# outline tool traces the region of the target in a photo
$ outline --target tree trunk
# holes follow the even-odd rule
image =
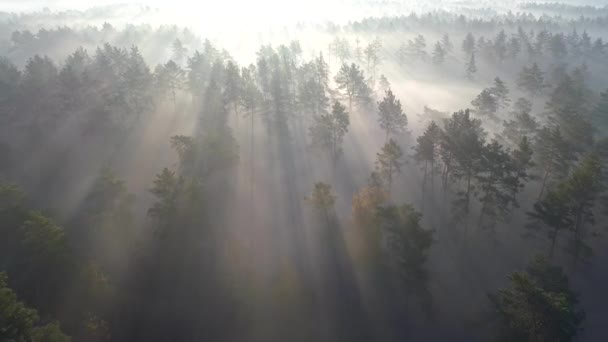
[[[541,184],[541,188],[540,192],[538,196],[538,200],[541,200],[546,186],[546,182],[550,173],[550,170],[546,170],[543,176],[543,179]]]
[[[466,201],[466,205],[465,209],[468,216],[469,211],[470,199],[471,182],[472,172],[469,170],[467,177],[467,182]]]
[[[421,197],[421,212],[424,213],[425,197],[427,177],[428,160],[427,162],[425,159],[424,169],[424,173],[422,185],[421,190],[422,190]]]
[[[253,212],[254,190],[254,135],[254,119],[253,110],[250,110],[250,116],[251,120],[250,125],[250,160],[251,158],[250,165],[250,201],[251,215],[253,219]]]
[[[552,260],[557,239],[559,228],[556,228],[552,237],[551,242],[549,253],[549,259]]]
[[[486,203],[484,202],[480,211],[480,214],[478,219],[477,228],[479,230],[481,229],[484,215],[485,213],[486,207]]]

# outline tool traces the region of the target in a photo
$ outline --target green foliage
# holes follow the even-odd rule
[[[536,139],[534,149],[535,163],[542,175],[542,183],[539,198],[541,198],[547,185],[553,181],[561,179],[566,176],[573,158],[574,159],[571,147],[565,140],[562,134],[559,126],[552,128],[544,127],[539,130]]]
[[[542,93],[545,83],[544,74],[536,63],[533,63],[531,67],[524,66],[522,70],[519,75],[517,83],[520,89],[528,93],[532,98]]]
[[[24,342],[28,341],[35,342],[68,342],[72,340],[60,330],[59,324],[55,322],[42,326],[35,326],[39,319],[36,310],[26,307],[24,303],[18,301],[16,294],[8,287],[6,273],[0,273],[0,338],[4,341],[9,341]]]
[[[499,105],[498,99],[494,92],[492,88],[485,88],[470,104],[475,108],[475,112],[483,116],[487,116],[491,118],[495,118],[496,112],[498,111]]]
[[[159,65],[155,70],[154,74],[156,90],[161,97],[165,98],[169,96],[175,108],[177,92],[185,88],[185,71],[177,64],[171,60],[164,65]]]
[[[406,129],[408,122],[407,115],[403,112],[400,100],[396,99],[391,89],[386,91],[386,95],[382,101],[378,103],[379,122],[381,128],[386,132],[386,143],[391,136],[391,135],[402,132]]]
[[[398,144],[391,138],[382,148],[380,152],[377,153],[376,168],[379,175],[388,192],[390,193],[394,174],[400,173],[403,163],[402,159],[403,153]]]
[[[490,296],[491,301],[499,319],[499,330],[498,341],[528,341],[532,342],[549,341],[572,341],[579,331],[585,314],[577,308],[578,300],[569,288],[568,279],[560,268],[549,264],[543,258],[536,258],[528,267],[526,272],[515,272],[509,277],[511,286]]]
[[[606,91],[600,93],[600,98],[596,105],[591,114],[591,118],[594,124],[596,123],[600,125],[604,128],[608,126],[608,89],[604,90]],[[607,131],[604,129],[596,129],[596,133],[597,133],[602,137],[606,136],[605,132]]]
[[[549,257],[552,257],[558,240],[558,235],[564,231],[571,229],[573,222],[571,216],[571,208],[569,204],[568,194],[562,189],[550,190],[541,200],[535,203],[532,211],[527,213],[532,220],[527,227],[534,229],[545,228],[547,231],[547,238],[550,240]]]
[[[31,338],[32,342],[70,342],[71,338],[63,333],[60,328],[58,323],[54,322],[41,327],[37,327],[33,329]]]
[[[410,205],[404,205],[399,207],[395,206],[378,207],[376,215],[376,224],[381,228],[386,241],[385,250],[389,267],[397,274],[408,294],[412,294],[419,297],[425,305],[425,309],[429,309],[430,294],[428,290],[428,273],[426,269],[426,262],[429,250],[433,243],[433,231],[422,228],[420,222],[422,215]]]
[[[479,198],[482,204],[478,223],[478,227],[483,227],[483,218],[487,216],[491,218],[490,226],[493,226],[496,220],[505,218],[510,212],[511,207],[517,205],[515,196],[519,190],[520,185],[516,169],[513,161],[510,156],[509,151],[505,151],[503,147],[496,141],[494,140],[484,147],[481,160],[479,164],[479,170],[475,175],[476,182],[479,186],[480,197]]]
[[[350,124],[349,115],[345,107],[336,101],[332,108],[332,113],[323,115],[314,118],[313,126],[310,127],[309,132],[313,146],[317,146],[328,151],[334,161],[337,159],[341,151],[341,144]]]
[[[466,36],[462,43],[462,50],[464,51],[466,55],[468,55],[472,56],[476,50],[476,43],[475,38],[472,33],[468,32]]]
[[[437,42],[434,47],[434,49],[432,55],[432,59],[434,64],[437,65],[442,65],[444,62],[447,54],[446,50],[442,46],[441,42]]]
[[[335,218],[334,208],[336,197],[332,191],[331,185],[321,182],[317,182],[319,183],[315,183],[313,191],[310,197],[306,198],[307,202],[311,205],[319,217],[320,219],[324,221],[326,225],[330,226]]]
[[[0,339],[4,340],[27,341],[31,335],[33,327],[38,318],[36,310],[28,308],[23,303],[18,301],[15,293],[7,286],[7,277],[5,273],[0,273]]]
[[[466,65],[465,69],[465,73],[466,77],[470,80],[473,80],[477,70],[475,55],[476,54],[472,53]]]
[[[348,99],[349,107],[349,111],[352,112],[352,104],[355,102],[361,105],[367,105],[371,100],[371,91],[365,80],[364,73],[356,64],[352,63],[351,65],[343,64],[335,78],[336,83],[343,96]]]
[[[533,139],[538,131],[539,125],[536,119],[530,114],[532,106],[532,104],[528,99],[521,98],[516,101],[514,106],[514,110],[511,114],[514,116],[514,120],[503,121],[503,130],[501,137],[512,146],[516,146],[525,136],[529,139]]]
[[[459,191],[455,209],[457,214],[468,215],[471,195],[473,188],[473,182],[474,175],[478,172],[480,163],[483,157],[483,150],[486,134],[481,125],[481,121],[478,119],[471,118],[470,112],[466,110],[453,113],[452,117],[444,122],[444,132],[441,142],[441,154],[444,165],[444,186],[447,186],[448,180],[451,177],[464,184],[464,191]]]

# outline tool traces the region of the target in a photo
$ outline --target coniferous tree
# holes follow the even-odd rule
[[[320,218],[328,228],[334,223],[335,216],[334,207],[336,197],[333,193],[330,185],[322,182],[317,182],[314,186],[311,196],[306,199],[312,206],[319,216]]]
[[[588,119],[588,91],[584,85],[584,81],[580,75],[576,78],[566,74],[562,77],[560,82],[554,89],[551,94],[546,106],[550,115],[560,127],[565,138],[579,153],[593,144],[593,136],[588,132],[592,131],[592,126]]]
[[[469,212],[471,197],[473,189],[473,182],[475,174],[479,171],[479,164],[483,156],[483,148],[486,134],[481,125],[481,121],[470,117],[470,112],[467,110],[454,113],[451,118],[445,121],[444,130],[441,146],[442,159],[444,164],[444,185],[447,186],[448,179],[452,177],[460,182],[464,182],[464,190],[458,193],[458,199],[455,201],[457,212],[467,216]]]
[[[515,180],[517,187],[515,187],[513,196],[515,197],[518,191],[525,186],[526,182],[536,177],[530,172],[535,165],[533,158],[534,154],[532,145],[527,136],[523,136],[515,149],[511,153],[515,174]]]
[[[378,37],[368,44],[364,50],[364,54],[366,59],[367,67],[367,71],[370,72],[372,79],[375,80],[376,76],[376,71],[381,61],[380,53],[382,48],[382,42],[379,37]]]
[[[499,101],[497,96],[494,92],[494,88],[485,88],[472,102],[471,100],[471,105],[475,108],[475,112],[482,116],[486,116],[492,118],[496,118],[496,113],[499,107]]]
[[[152,85],[153,77],[137,47],[133,46],[130,51],[123,76],[123,80],[125,89],[125,100],[131,112],[135,114],[136,120],[140,118],[143,113],[152,108],[153,100]]]
[[[605,128],[608,124],[608,88],[604,92],[600,93],[600,98],[592,112],[591,117],[594,122],[600,124]],[[605,129],[596,129],[596,132],[603,136],[604,136]]]
[[[567,174],[570,164],[573,159],[571,148],[564,138],[559,127],[552,128],[544,127],[539,130],[536,140],[534,151],[536,165],[541,173],[541,187],[538,198],[542,199],[547,183],[562,178]]]
[[[550,241],[550,245],[548,253],[549,258],[553,257],[560,233],[572,229],[573,221],[572,222],[571,208],[569,204],[568,194],[562,189],[558,188],[547,192],[545,196],[534,204],[533,211],[527,213],[532,221],[529,223],[528,228],[536,230],[543,228],[547,230],[547,237]]]
[[[164,65],[159,65],[155,70],[155,77],[158,89],[163,95],[168,92],[169,93],[175,112],[177,104],[177,92],[183,89],[185,85],[185,72],[180,66],[171,60]]]
[[[476,43],[475,38],[472,33],[469,32],[463,41],[462,45],[462,49],[465,53],[466,56],[472,56],[476,51]]]
[[[504,108],[508,107],[511,101],[509,97],[509,90],[505,83],[498,77],[494,78],[494,83],[491,89],[493,94],[495,95],[498,102],[499,107],[503,107]]]
[[[319,116],[314,118],[314,123],[309,132],[313,146],[317,146],[328,151],[331,155],[332,161],[336,161],[341,151],[341,144],[350,124],[349,115],[344,106],[337,101],[333,105],[331,113]]]
[[[482,205],[480,212],[477,226],[480,228],[484,226],[484,218],[488,216],[491,220],[488,224],[492,228],[497,220],[505,219],[510,212],[511,208],[517,204],[515,196],[520,189],[520,186],[516,168],[508,150],[506,150],[495,140],[484,147],[482,151],[482,157],[479,163],[479,170],[475,175],[476,182],[479,187],[479,199]]]
[[[470,56],[466,65],[465,72],[467,79],[472,80],[473,80],[474,76],[477,71],[476,63],[475,58],[475,54],[473,51]]]
[[[446,54],[446,55],[451,53],[452,52],[454,47],[451,41],[448,33],[446,33],[442,36],[441,41],[441,45]]]
[[[494,41],[494,48],[495,54],[499,61],[502,62],[506,58],[507,50],[507,38],[506,33],[502,29],[497,35]]]
[[[513,115],[515,120],[503,121],[503,131],[500,136],[512,146],[517,144],[525,137],[532,139],[535,137],[539,125],[535,118],[530,114],[532,107],[532,103],[528,100],[524,98],[519,98],[514,105],[514,109],[511,113],[512,117]]]
[[[188,49],[185,47],[180,39],[177,38],[173,41],[172,46],[172,60],[174,60],[177,64],[181,66],[185,59],[187,54]]]
[[[388,89],[382,101],[378,102],[378,109],[380,126],[385,132],[385,142],[387,142],[392,135],[403,132],[406,128],[408,122],[406,114],[403,112],[400,100],[396,99],[391,89]]]
[[[533,98],[538,95],[542,93],[542,91],[545,86],[544,74],[536,63],[533,63],[531,67],[524,66],[518,77],[518,82],[517,80],[518,87],[527,93]]]
[[[365,78],[363,73],[358,66],[353,63],[349,67],[347,64],[343,64],[335,78],[338,88],[348,100],[349,106],[349,112],[352,112],[352,105],[355,101],[361,104],[366,104],[370,102],[371,98],[371,92],[365,81]]]
[[[595,204],[600,192],[604,190],[604,183],[602,177],[602,168],[600,160],[597,155],[592,154],[585,157],[568,178],[558,186],[566,193],[570,203],[573,223],[572,228],[572,237],[570,241],[569,251],[572,255],[573,259],[573,265],[575,268],[579,261],[587,259],[591,254],[591,247],[587,244],[586,239],[589,235],[585,225],[594,223],[594,210]]]
[[[583,311],[577,308],[578,301],[577,297],[570,288],[567,277],[560,267],[550,265],[544,258],[536,258],[530,263],[525,272],[514,272],[509,276],[510,288],[503,289],[494,294],[490,295],[490,300],[496,312],[499,324],[497,337],[498,341],[527,341],[531,342],[544,341],[573,341],[579,330],[584,317]]]
[[[224,75],[224,83],[223,87],[224,91],[224,100],[227,106],[231,106],[234,111],[235,117],[239,117],[238,109],[240,105],[241,101],[242,91],[242,81],[238,65],[232,61],[228,61],[225,68]]]
[[[402,157],[403,154],[401,149],[397,143],[391,138],[382,148],[380,152],[377,153],[376,168],[388,193],[390,194],[392,188],[393,176],[401,172],[401,168],[403,164]]]
[[[426,192],[426,186],[429,174],[430,174],[431,189],[431,196],[433,193],[434,177],[440,141],[442,132],[439,126],[433,121],[427,126],[427,127],[422,135],[417,138],[417,143],[414,149],[414,157],[417,162],[423,164],[423,173],[424,171],[422,186],[422,191],[423,195],[422,202],[424,205],[424,195]]]
[[[387,78],[384,74],[381,74],[379,80],[379,88],[382,93],[386,93],[391,87],[391,85]]]
[[[445,62],[445,57],[447,53],[442,46],[440,42],[436,42],[432,55],[432,59],[434,64],[437,65],[441,65]]]
[[[376,217],[376,221],[386,236],[386,254],[390,265],[408,291],[407,295],[413,295],[418,297],[425,310],[430,310],[431,300],[428,285],[429,276],[425,266],[429,251],[433,243],[433,231],[422,228],[420,223],[422,215],[411,206],[407,204],[399,207],[395,206],[378,207]]]
[[[60,330],[58,323],[50,323],[44,326],[40,326],[36,327],[35,325],[40,319],[36,310],[27,307],[23,302],[19,301],[14,291],[8,287],[7,277],[5,273],[0,273],[0,338],[9,341],[28,341],[41,342],[45,341],[60,342],[68,342],[72,340]]]

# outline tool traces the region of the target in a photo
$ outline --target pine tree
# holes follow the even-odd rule
[[[423,308],[430,311],[431,300],[428,285],[429,276],[425,266],[429,251],[433,243],[433,231],[422,228],[420,223],[422,215],[410,205],[378,207],[376,217],[376,224],[380,226],[386,237],[385,251],[390,266],[407,290],[406,296],[413,295],[418,298]]]
[[[469,32],[463,41],[462,45],[462,49],[465,53],[466,56],[472,56],[476,51],[476,42],[475,38],[472,33]]]
[[[507,108],[509,105],[511,101],[509,97],[509,90],[505,83],[498,77],[495,77],[493,86],[491,89],[492,92],[495,96],[498,101],[499,108],[500,107],[502,107]]]
[[[585,241],[588,235],[585,225],[594,223],[594,209],[596,201],[599,195],[605,188],[603,183],[602,174],[602,166],[599,157],[594,154],[586,156],[574,170],[570,176],[559,186],[566,194],[570,203],[573,224],[569,250],[573,258],[573,268],[581,260],[587,259],[591,254],[591,248]]]
[[[313,146],[317,146],[328,151],[331,155],[332,161],[336,162],[342,149],[340,146],[343,140],[344,136],[348,131],[349,124],[350,124],[348,111],[346,113],[346,108],[337,101],[333,105],[331,113],[323,115],[314,118],[314,123],[309,132]]]
[[[479,199],[482,205],[480,212],[477,226],[481,229],[484,225],[483,219],[487,217],[491,218],[490,227],[493,227],[497,220],[505,219],[510,212],[511,207],[516,206],[517,202],[515,196],[520,189],[517,174],[514,163],[510,156],[509,151],[504,149],[496,140],[494,140],[483,148],[478,171],[475,175],[476,182],[479,186]]]
[[[475,113],[477,113],[482,116],[486,116],[495,119],[499,106],[498,98],[494,92],[494,88],[486,88],[470,103],[474,108]]]
[[[387,142],[392,135],[402,132],[406,129],[408,122],[406,114],[403,112],[400,100],[396,99],[391,89],[389,89],[381,102],[378,102],[378,109],[380,126],[385,132],[385,142]]]
[[[502,29],[497,35],[494,41],[494,52],[496,56],[500,62],[504,61],[505,58],[507,53],[507,38],[506,33]]]
[[[446,52],[439,41],[435,45],[432,56],[433,63],[436,65],[441,65],[443,64],[445,60]]]
[[[172,46],[172,60],[174,60],[177,64],[179,66],[183,65],[184,60],[186,57],[188,49],[185,47],[180,39],[177,38],[173,41]]]
[[[571,216],[571,208],[569,204],[568,194],[562,189],[555,189],[547,192],[545,196],[534,204],[533,211],[527,213],[532,221],[526,227],[537,230],[544,227],[547,231],[547,236],[550,242],[550,245],[548,254],[549,258],[553,257],[560,233],[565,232],[572,229],[573,223]]]
[[[403,164],[402,157],[403,154],[401,149],[397,143],[391,138],[382,148],[380,152],[377,153],[376,168],[389,194],[392,188],[393,175],[401,172],[401,168]]]
[[[579,331],[584,318],[584,312],[577,308],[578,301],[577,297],[570,288],[567,277],[560,267],[550,265],[544,258],[536,258],[530,263],[525,272],[514,272],[509,276],[510,288],[500,290],[494,294],[490,295],[490,300],[496,312],[499,323],[497,341],[573,341]]]
[[[476,63],[475,58],[475,53],[471,53],[470,57],[466,66],[465,72],[467,79],[472,80],[474,79],[474,76],[477,71]]]
[[[538,95],[542,93],[544,86],[545,88],[544,78],[544,74],[536,63],[533,63],[531,67],[524,66],[518,77],[517,83],[519,88],[526,92],[533,98]]]
[[[470,112],[467,110],[454,113],[451,118],[445,121],[443,138],[441,144],[442,158],[444,165],[444,186],[446,186],[450,177],[464,183],[464,191],[459,192],[459,197],[455,203],[457,209],[467,216],[469,212],[474,178],[479,169],[479,164],[483,156],[483,149],[486,134],[481,125],[481,121],[478,119],[471,118]]]
[[[453,50],[454,47],[452,43],[448,34],[449,33],[445,33],[442,37],[441,41],[441,45],[446,54],[450,54]]]
[[[417,143],[414,148],[414,157],[417,162],[422,164],[424,175],[423,174],[422,191],[422,202],[424,206],[424,195],[426,192],[426,186],[429,174],[430,174],[431,189],[431,196],[433,193],[434,177],[440,141],[442,133],[440,127],[432,120],[422,135],[417,138]]]
[[[242,83],[239,66],[235,62],[227,61],[223,77],[224,84],[223,85],[223,94],[224,100],[227,106],[231,106],[233,108],[235,117],[238,118],[239,114],[238,109],[241,102],[242,90]]]
[[[600,93],[600,98],[595,107],[591,113],[591,118],[593,122],[598,124],[605,128],[608,126],[608,88],[604,92]],[[605,136],[606,129],[596,129],[596,133],[599,133],[600,136]]]
[[[324,223],[327,228],[331,227],[333,225],[335,218],[335,212],[334,208],[336,197],[333,193],[330,185],[322,182],[317,182],[314,186],[311,196],[306,198],[308,202],[313,208],[319,217]]]
[[[567,174],[570,164],[573,159],[572,150],[562,135],[559,127],[552,128],[544,127],[539,130],[536,140],[534,151],[536,165],[541,173],[541,188],[537,198],[542,199],[543,194],[548,182],[562,178]]]
[[[535,118],[530,114],[532,106],[532,104],[528,99],[521,98],[516,101],[514,108],[511,114],[514,116],[514,120],[503,121],[503,131],[500,136],[512,146],[517,144],[525,137],[532,139],[534,139],[539,125]]]
[[[371,99],[371,92],[365,81],[365,78],[363,73],[358,66],[353,63],[349,67],[347,64],[343,64],[335,78],[338,88],[348,100],[349,106],[349,112],[352,112],[352,105],[354,101],[363,104],[367,104]]]
[[[164,65],[157,67],[155,71],[155,77],[158,90],[164,95],[167,91],[170,96],[175,111],[177,107],[177,92],[185,88],[185,71],[177,64],[171,60]]]

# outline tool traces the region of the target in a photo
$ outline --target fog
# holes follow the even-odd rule
[[[3,1],[0,5],[0,304],[0,341],[607,341],[605,325],[608,277],[606,238],[608,207],[608,7],[600,1],[527,2],[321,0],[301,1],[97,1],[94,8],[82,1]]]

